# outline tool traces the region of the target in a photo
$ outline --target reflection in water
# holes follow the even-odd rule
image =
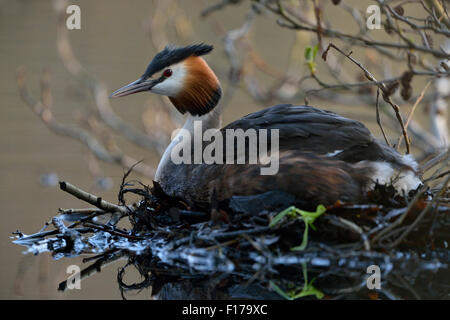
[[[62,181],[61,189],[91,204],[96,204],[97,208],[61,210],[52,220],[53,230],[44,230],[32,235],[17,234],[14,243],[26,246],[29,253],[38,254],[49,250],[55,259],[75,257],[84,254],[93,255],[84,261],[93,263],[81,272],[81,278],[85,279],[118,259],[128,259],[125,267],[119,269],[117,277],[119,288],[125,298],[127,292],[151,287],[153,297],[163,299],[276,299],[319,298],[334,299],[343,298],[386,299],[445,298],[449,292],[445,280],[449,275],[449,250],[445,245],[450,221],[445,207],[438,206],[424,194],[418,192],[412,201],[415,205],[410,207],[401,199],[395,198],[396,207],[377,204],[357,205],[338,203],[323,210],[319,206],[316,212],[299,211],[300,215],[293,214],[293,209],[281,210],[296,202],[291,195],[276,191],[254,196],[239,196],[213,206],[212,211],[204,208],[187,208],[183,202],[166,196],[157,185],[152,189],[137,187],[130,183],[123,183],[119,191],[120,206],[115,205]],[[379,266],[381,290],[368,290],[369,266]],[[122,280],[130,267],[135,268],[144,280],[131,284]],[[417,221],[417,228],[406,236],[398,246],[393,246],[411,222]],[[127,205],[124,198],[126,194],[140,195],[143,199],[132,205]],[[436,214],[419,220],[420,214],[428,202]],[[375,192],[392,193],[391,187],[378,186]],[[408,222],[399,224],[400,218],[409,210]],[[128,230],[117,226],[120,221],[132,224]],[[315,229],[304,238],[307,223]],[[96,219],[108,214],[109,220],[103,223]],[[430,239],[416,236],[430,231],[431,227]],[[313,224],[304,218],[313,215],[317,217]],[[65,290],[68,283],[62,282],[58,289]],[[304,248],[297,249],[303,236]]]

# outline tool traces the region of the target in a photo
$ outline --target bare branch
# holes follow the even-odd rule
[[[406,129],[401,115],[399,107],[393,102],[391,98],[388,94],[387,86],[382,82],[378,82],[375,78],[372,73],[371,73],[359,62],[350,56],[352,52],[346,54],[337,47],[332,43],[330,43],[325,51],[322,56],[323,59],[326,60],[326,56],[329,49],[333,48],[345,56],[358,66],[359,68],[363,70],[366,77],[369,81],[376,83],[378,88],[383,92],[383,98],[387,103],[391,105],[395,112],[397,119],[401,126],[403,136],[406,142],[406,151],[408,155],[410,152],[410,141],[407,135]]]
[[[82,190],[67,182],[61,180],[60,184],[60,189],[74,196],[79,199],[88,203],[104,211],[114,213],[119,212],[124,214],[128,214],[128,208],[125,206],[119,206],[102,199],[102,198],[94,195]]]
[[[344,40],[351,40],[355,41],[355,45],[366,46],[376,49],[382,54],[386,54],[384,50],[379,50],[379,48],[406,49],[411,49],[433,55],[437,58],[444,58],[449,59],[450,55],[442,50],[438,50],[416,45],[411,42],[404,44],[373,40],[357,35],[348,34],[335,30],[327,28],[321,29],[323,37],[336,38]],[[266,3],[266,8],[282,17],[287,23],[279,20],[277,21],[280,26],[295,30],[299,30],[304,31],[317,33],[318,31],[317,27],[312,27],[301,24],[296,21],[289,16],[284,8],[279,6],[275,9]]]
[[[109,152],[97,139],[88,132],[80,128],[62,124],[55,119],[49,107],[44,106],[41,102],[32,97],[25,83],[25,69],[19,68],[17,75],[17,85],[22,99],[41,119],[47,126],[51,130],[57,134],[73,138],[79,141],[88,147],[89,150],[99,159],[106,162],[120,165],[124,167],[128,167],[137,162],[136,160],[119,152],[113,153]],[[154,177],[155,170],[151,167],[141,164],[136,169],[136,171],[150,178]]]
[[[424,96],[424,95],[431,83],[431,81],[428,81],[428,82],[421,92],[419,96],[416,100],[409,114],[408,115],[405,125],[405,127],[406,131],[408,127],[410,122],[411,121],[415,110],[418,105],[422,100]],[[401,145],[402,137],[401,135],[398,139],[396,145],[398,149]]]
[[[376,102],[376,116],[377,122],[381,130],[383,136],[387,145],[390,146],[390,144],[385,133],[382,125],[380,116],[379,111],[379,89],[380,91],[379,87],[377,91]]]
[[[110,104],[108,91],[105,84],[89,74],[75,57],[68,36],[67,29],[65,23],[66,16],[65,9],[65,0],[56,0],[55,9],[58,15],[57,36],[56,42],[59,55],[67,69],[72,75],[79,79],[81,83],[89,89],[95,100],[97,109],[103,121],[114,130],[121,134],[131,142],[137,145],[152,151],[158,151],[161,155],[166,145],[166,141],[162,141],[149,135],[144,134],[138,131],[132,126],[123,121],[113,110]]]

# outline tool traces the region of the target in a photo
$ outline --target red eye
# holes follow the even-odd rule
[[[167,69],[163,72],[163,76],[166,77],[166,78],[171,76],[172,75],[172,71],[171,69]]]

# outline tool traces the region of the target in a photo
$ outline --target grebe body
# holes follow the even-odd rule
[[[278,135],[276,155],[278,160],[279,169],[276,174],[262,175],[260,170],[264,165],[260,163],[247,163],[227,162],[227,147],[223,155],[223,161],[212,163],[174,163],[172,156],[175,148],[189,147],[192,157],[196,157],[192,140],[183,140],[181,134],[176,135],[164,153],[157,169],[155,180],[168,195],[179,197],[192,204],[208,203],[214,193],[218,201],[227,199],[234,195],[252,195],[274,190],[278,190],[294,194],[298,200],[311,205],[331,204],[338,200],[357,203],[365,200],[367,192],[377,184],[392,184],[400,195],[416,189],[422,184],[417,172],[417,162],[409,155],[403,156],[393,149],[378,141],[361,122],[343,117],[335,113],[307,106],[285,104],[273,106],[250,114],[221,128],[219,99],[221,95],[220,83],[214,73],[201,56],[210,52],[213,47],[203,44],[184,47],[167,47],[155,56],[139,79],[115,91],[111,96],[118,97],[142,91],[147,91],[168,96],[175,107],[182,113],[189,113],[182,130],[195,136],[196,124],[201,123],[201,134],[214,128],[224,137],[229,130],[245,130],[254,129],[258,134],[262,128],[270,133],[275,129]],[[250,150],[249,140],[245,140],[245,150]],[[208,143],[202,141],[202,150],[208,147]],[[235,147],[232,152],[235,158],[238,153]]]

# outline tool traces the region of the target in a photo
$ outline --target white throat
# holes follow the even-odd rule
[[[221,125],[221,110],[220,104],[217,106],[207,114],[201,116],[197,116],[189,115],[186,120],[184,124],[182,129],[188,131],[192,138],[194,135],[194,123],[200,121],[202,125],[202,130],[203,132],[209,129],[219,129]],[[181,143],[190,143],[192,142],[182,139],[182,133],[177,129],[172,136],[171,142],[168,146],[164,152],[162,157],[158,165],[155,176],[155,181],[159,182],[164,175],[166,175],[165,169],[169,167],[171,163],[171,153],[173,148]]]

